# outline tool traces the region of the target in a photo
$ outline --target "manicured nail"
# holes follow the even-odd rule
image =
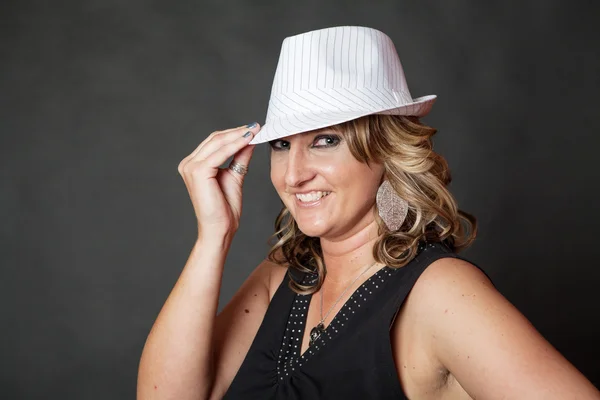
[[[246,127],[251,129],[257,126],[257,122],[253,122],[249,124]]]
[[[245,138],[246,138],[252,134],[250,133],[252,132],[248,131],[242,136]]]

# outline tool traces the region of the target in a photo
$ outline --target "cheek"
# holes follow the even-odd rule
[[[377,166],[372,166],[370,169],[366,164],[362,164],[355,160],[353,163],[349,162],[341,168],[331,171],[336,177],[336,179],[340,186],[344,188],[344,192],[356,203],[362,203],[366,201],[371,201],[375,196],[384,172]]]
[[[283,189],[284,185],[284,178],[282,173],[277,169],[272,166],[270,175],[271,181],[275,189],[279,192]]]
[[[360,183],[366,183],[363,179],[372,179],[377,173],[377,168],[371,169],[366,165],[360,162],[353,157],[349,151],[345,149],[346,151],[336,153],[322,159],[320,161],[319,169],[322,174],[326,176],[329,181],[343,187],[352,187],[359,186]]]
[[[278,194],[281,200],[285,202],[286,198],[285,193],[286,188],[285,179],[285,167],[282,166],[275,161],[271,161],[270,177],[272,184],[274,188]]]
[[[270,177],[273,184],[275,188],[279,187],[283,181],[283,170],[281,167],[281,163],[279,159],[271,153],[270,162]]]
[[[315,157],[315,166],[319,174],[326,178],[326,180],[334,185],[344,185],[343,183],[352,178],[352,171],[356,162],[347,151],[341,152],[335,152],[319,157]]]

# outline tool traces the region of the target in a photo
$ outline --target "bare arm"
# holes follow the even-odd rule
[[[212,336],[224,262],[228,244],[204,242],[198,241],[192,251],[186,265],[154,324],[145,344],[140,363],[138,382],[138,399],[207,399],[213,380]]]
[[[243,176],[227,169],[218,168],[233,154],[235,161],[248,165],[254,146],[247,146],[253,135],[244,135],[248,126],[224,131],[214,132],[180,163],[179,170],[188,189],[198,221],[198,239],[178,280],[157,318],[146,342],[140,362],[138,377],[138,399],[210,399],[216,381],[221,391],[230,383],[231,370],[221,365],[240,363],[251,341],[255,334],[269,299],[268,288],[269,264],[261,265],[248,279],[229,307],[230,312],[239,313],[241,307],[248,307],[248,293],[256,294],[252,299],[254,312],[239,325],[226,324],[226,318],[216,318],[224,262],[233,236],[237,230],[241,209]],[[227,336],[229,340],[239,340],[236,353],[216,350],[214,336]],[[227,334],[229,329],[239,329],[233,334]],[[220,348],[228,348],[226,343],[220,343]],[[255,134],[259,126],[254,126],[251,130]]]
[[[138,399],[205,399],[210,398],[221,399],[238,370],[257,332],[269,304],[269,282],[272,269],[284,270],[266,261],[260,264],[247,279],[224,309],[215,319],[224,257],[215,244],[197,242],[177,283],[162,309],[147,340],[140,365],[138,384]],[[277,275],[282,277],[281,271],[275,271]],[[203,268],[211,264],[214,268]]]
[[[423,313],[424,331],[439,362],[450,371],[472,398],[481,399],[600,399],[600,392],[544,338],[516,308],[496,290],[485,275],[470,263],[456,259],[445,258],[437,261],[426,269],[415,288],[420,301],[419,312]]]

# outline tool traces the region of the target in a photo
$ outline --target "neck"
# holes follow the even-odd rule
[[[359,274],[366,268],[374,262],[373,253],[373,246],[378,236],[378,227],[377,223],[374,219],[351,235],[340,240],[335,241],[321,238],[321,246],[327,271],[326,280],[327,285],[340,286],[345,285]]]

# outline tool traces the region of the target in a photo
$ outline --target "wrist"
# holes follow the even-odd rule
[[[228,251],[231,244],[233,238],[233,234],[217,234],[215,233],[211,234],[208,233],[204,234],[198,234],[198,237],[196,238],[195,247],[207,249],[208,248],[214,249],[220,251]]]

